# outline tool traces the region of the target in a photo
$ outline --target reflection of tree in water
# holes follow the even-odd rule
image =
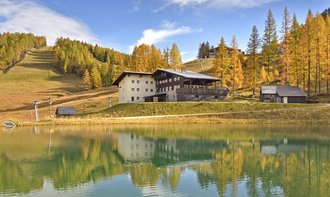
[[[242,149],[238,148],[230,151],[225,149],[220,151],[214,152],[214,155],[215,161],[211,164],[215,178],[215,182],[220,196],[223,196],[225,193],[227,183],[232,183],[233,190],[233,194],[237,192],[237,181],[239,177],[242,173],[243,160],[242,158],[243,154]]]
[[[179,166],[173,166],[175,167],[171,167],[170,170],[169,177],[169,181],[171,188],[173,192],[176,191],[178,184],[180,180],[181,172],[181,167]]]
[[[133,184],[140,187],[151,186],[155,186],[160,178],[160,174],[161,174],[160,170],[156,168],[154,164],[150,163],[135,163],[130,166],[129,169],[132,181]]]
[[[52,146],[52,153],[50,157],[20,162],[12,161],[2,154],[0,158],[0,191],[8,193],[27,193],[33,190],[42,188],[44,177],[51,179],[56,189],[64,189],[74,187],[84,183],[95,182],[103,178],[129,173],[133,184],[138,187],[155,186],[160,180],[165,188],[171,188],[172,192],[176,192],[180,181],[181,175],[187,168],[196,172],[198,181],[202,189],[206,189],[211,186],[215,186],[222,197],[227,191],[232,191],[232,196],[236,196],[238,192],[238,183],[245,183],[249,196],[271,196],[278,188],[282,189],[285,196],[327,196],[330,192],[330,146],[328,142],[306,142],[300,152],[289,153],[263,154],[259,142],[242,144],[230,140],[228,146],[219,141],[210,143],[206,141],[196,143],[188,140],[181,140],[175,150],[175,156],[186,163],[176,163],[177,160],[172,160],[168,163],[154,163],[153,159],[149,162],[130,163],[124,164],[113,145],[108,138],[104,138],[75,136],[76,137],[67,137],[67,141],[75,145]],[[26,165],[32,171],[33,175],[27,174]],[[196,160],[200,158],[207,159],[210,154],[212,160]],[[186,147],[195,148],[191,153]],[[196,159],[194,162],[189,162],[190,157]],[[157,157],[162,158],[156,154]]]
[[[64,188],[73,187],[78,185],[82,183],[86,183],[92,181],[96,181],[102,178],[106,177],[110,177],[121,174],[125,171],[125,169],[122,163],[119,159],[117,155],[112,151],[110,143],[103,143],[97,139],[84,139],[81,145],[81,150],[73,150],[62,152],[56,153],[54,159],[57,163],[55,168],[52,171],[52,177],[56,188]]]
[[[0,194],[3,193],[7,194],[24,193],[28,193],[33,190],[42,188],[43,184],[43,179],[40,177],[32,177],[28,175],[17,162],[11,161],[4,155],[1,155],[0,158]]]

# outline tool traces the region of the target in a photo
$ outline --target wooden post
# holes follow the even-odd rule
[[[37,121],[38,123],[39,119],[38,114],[38,108],[37,110],[39,102],[38,101],[34,101],[33,104],[34,104],[35,114],[35,121]]]

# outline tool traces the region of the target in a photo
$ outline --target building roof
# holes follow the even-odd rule
[[[291,97],[289,96],[298,97],[306,97],[306,95],[302,89],[296,86],[277,86],[277,94],[282,97]]]
[[[56,112],[56,114],[61,115],[75,115],[76,113],[76,109],[73,107],[57,107]]]
[[[276,86],[261,86],[261,94],[276,94]]]
[[[306,95],[302,89],[297,86],[261,86],[261,94],[277,94],[282,97],[295,97],[293,96],[300,97],[305,97]]]
[[[190,71],[179,71],[171,69],[158,69],[155,73],[158,71],[162,71],[170,73],[183,77],[191,79],[203,79],[207,80],[220,81],[220,78],[214,77],[209,75],[197,73]]]
[[[147,72],[139,72],[129,71],[125,71],[114,81],[113,85],[117,85],[118,86],[120,81],[127,75],[129,74],[144,75],[153,75],[153,73]]]

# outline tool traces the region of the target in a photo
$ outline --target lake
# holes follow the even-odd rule
[[[68,126],[46,127],[27,127],[10,130],[4,129],[0,130],[0,196],[122,196],[127,197],[134,196],[200,196],[204,197],[213,196],[330,196],[330,127],[314,125],[158,125],[124,125],[120,126]]]

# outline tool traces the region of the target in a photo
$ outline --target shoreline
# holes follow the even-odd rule
[[[123,125],[138,124],[142,125],[155,124],[218,124],[252,124],[250,125],[259,124],[292,124],[299,125],[297,124],[305,125],[316,125],[314,124],[323,125],[330,125],[330,120],[299,120],[277,119],[227,119],[215,117],[167,117],[147,118],[135,117],[130,119],[126,118],[65,118],[48,120],[36,122],[19,122],[15,123],[18,127],[33,126],[64,125],[62,126],[69,125],[112,125],[119,124]]]

